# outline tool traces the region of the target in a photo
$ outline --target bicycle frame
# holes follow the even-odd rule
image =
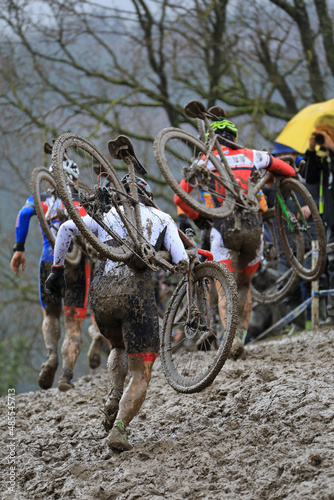
[[[194,274],[194,268],[199,262],[198,254],[203,255],[208,261],[213,260],[213,255],[211,252],[198,249],[196,243],[194,239],[194,230],[190,228],[186,230],[186,236],[190,242],[193,246],[192,251],[189,251],[188,254],[190,258],[190,263],[189,270],[187,274],[187,308],[188,310],[186,322],[191,330],[191,325],[194,320],[196,321],[198,316],[200,313],[197,307],[194,303],[193,296],[194,298],[194,284],[193,280]],[[202,341],[204,339],[201,337],[198,341]]]

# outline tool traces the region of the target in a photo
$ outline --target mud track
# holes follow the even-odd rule
[[[157,360],[147,398],[140,413],[130,425],[130,439],[134,447],[132,451],[122,453],[110,451],[105,444],[105,433],[101,425],[100,404],[108,390],[105,371],[79,379],[74,390],[64,394],[55,389],[16,395],[16,422],[15,437],[16,459],[16,493],[7,494],[5,482],[0,485],[2,499],[104,499],[232,499],[334,499],[334,472],[333,461],[334,439],[334,330],[321,329],[274,341],[258,343],[247,348],[247,358],[236,362],[229,360],[211,387],[196,395],[179,395],[166,384]],[[1,397],[1,454],[7,456],[6,446],[9,442],[7,428],[7,398]],[[2,462],[3,479],[8,480],[8,464]]]

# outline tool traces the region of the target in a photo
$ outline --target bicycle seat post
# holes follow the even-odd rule
[[[140,209],[139,202],[139,196],[136,181],[135,171],[134,166],[134,161],[131,155],[126,155],[124,160],[128,167],[129,177],[129,184],[131,196],[135,200],[134,206],[136,226],[137,231],[136,233],[136,237],[135,241],[136,251],[140,250],[141,243],[143,242],[142,233],[142,225]]]
[[[210,126],[210,132],[212,131],[214,135],[215,139],[214,143],[217,150],[219,154],[220,159],[223,164],[228,175],[231,183],[230,189],[234,193],[236,197],[240,198],[240,186],[239,184],[235,182],[235,178],[228,163],[224,154],[222,150],[222,148],[217,136]],[[219,164],[217,166],[218,171],[223,179],[224,175]]]

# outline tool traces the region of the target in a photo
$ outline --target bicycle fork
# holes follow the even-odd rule
[[[193,238],[194,232],[190,227],[186,232],[186,235],[190,241],[194,244],[194,250],[196,253],[190,255],[190,263],[187,278],[187,316],[184,323],[185,327],[185,335],[188,340],[192,340],[191,346],[193,347],[203,341],[207,336],[209,332],[208,325],[208,314],[209,314],[207,301],[209,292],[209,287],[207,283],[201,284],[197,283],[195,276],[195,267],[199,262],[197,246]]]
[[[286,221],[291,232],[294,233],[297,228],[301,229],[305,231],[309,228],[308,224],[302,212],[300,204],[295,194],[293,192],[291,198],[293,203],[297,210],[297,217],[288,209],[286,205],[282,195],[279,189],[277,188],[276,197],[280,205]],[[301,222],[301,228],[298,224],[298,214]]]

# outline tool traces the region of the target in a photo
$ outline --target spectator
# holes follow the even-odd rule
[[[306,167],[303,173],[306,182],[313,187],[317,190],[315,198],[318,200],[319,212],[322,215],[326,233],[327,245],[333,245],[334,247],[334,123],[332,118],[331,126],[325,123],[316,123],[316,126],[309,139],[309,147],[305,154]],[[329,246],[327,256],[327,265],[326,272],[328,279],[327,285],[330,289],[334,289],[334,248]],[[329,296],[327,303],[327,311],[328,317],[326,322],[330,324],[334,324],[334,296]]]

